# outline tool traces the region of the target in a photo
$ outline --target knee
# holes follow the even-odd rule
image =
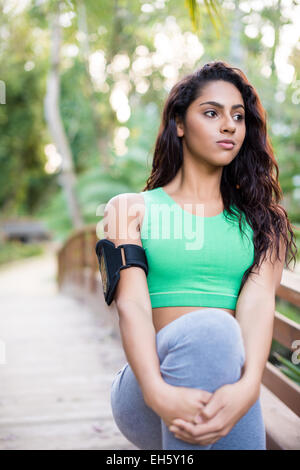
[[[182,320],[177,323],[176,330],[170,338],[168,346],[169,353],[163,362],[161,368],[162,373],[166,381],[174,385],[179,383],[183,386],[201,388],[212,392],[223,385],[236,382],[240,377],[245,358],[245,351],[240,328],[236,319],[227,312],[220,309],[202,309],[182,317]]]
[[[213,338],[223,339],[225,340],[231,337],[237,337],[241,336],[241,330],[238,321],[230,314],[224,310],[215,308],[213,309],[199,310],[200,314],[195,316],[194,318],[187,319],[187,329],[193,330],[198,334],[202,332],[204,334],[209,335]]]
[[[221,309],[217,309],[201,310],[197,311],[194,316],[187,317],[181,333],[181,337],[186,339],[186,343],[196,350],[200,349],[203,352],[210,352],[210,357],[218,357],[225,361],[227,357],[230,361],[234,358],[238,358],[241,366],[243,365],[245,358],[245,352],[241,329],[237,320],[229,313]]]

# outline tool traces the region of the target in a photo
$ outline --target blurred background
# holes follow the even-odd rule
[[[151,168],[155,141],[164,102],[172,86],[184,75],[212,60],[224,60],[242,69],[256,89],[267,112],[268,130],[280,170],[279,179],[284,196],[282,202],[295,229],[298,249],[300,242],[300,2],[289,0],[214,1],[162,0],[0,0],[0,236],[1,352],[0,369],[3,385],[0,395],[0,448],[96,448],[111,449],[132,448],[113,423],[109,406],[109,388],[112,378],[125,361],[120,342],[115,313],[105,305],[94,248],[97,239],[102,237],[100,207],[117,193],[142,191]],[[300,322],[300,274],[299,260],[293,272],[286,272],[275,304],[281,318],[286,318],[294,332]],[[291,362],[291,344],[285,340],[279,341],[274,337],[269,362],[298,387],[300,383],[299,365]]]

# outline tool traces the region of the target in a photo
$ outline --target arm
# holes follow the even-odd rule
[[[249,276],[239,296],[236,309],[236,318],[239,322],[242,332],[245,348],[246,357],[242,377],[240,381],[245,384],[248,390],[253,390],[254,398],[258,398],[260,389],[260,385],[265,367],[269,354],[272,340],[275,309],[275,296],[281,280],[285,257],[285,247],[281,238],[279,254],[280,254],[280,259],[275,260],[275,249],[272,255],[268,253],[266,258],[261,264],[260,269],[256,268]]]
[[[133,266],[121,271],[114,299],[118,310],[120,330],[124,350],[128,361],[140,386],[146,404],[162,418],[168,426],[175,417],[180,417],[189,421],[193,420],[205,403],[209,400],[211,393],[204,390],[182,387],[177,387],[167,383],[162,377],[160,369],[160,362],[156,347],[156,333],[152,319],[152,309],[145,271],[141,268]],[[137,229],[137,217],[126,215],[134,211],[130,210],[130,199],[134,204],[135,197],[122,194],[114,198],[107,204],[107,223],[104,227],[104,231],[110,239],[117,246],[124,243],[135,243],[142,246],[140,233]],[[119,204],[118,198],[122,198],[122,204]],[[122,211],[118,210],[122,205]]]
[[[120,279],[117,286],[114,300],[118,311],[120,331],[125,354],[140,386],[146,403],[157,394],[158,390],[166,384],[161,376],[159,359],[156,350],[156,334],[152,320],[152,310],[146,275],[143,269],[134,266],[120,271]],[[133,214],[133,206],[136,202],[135,195],[127,194],[121,194],[111,199],[106,206],[104,215],[106,223],[104,230],[105,236],[117,246],[124,243],[133,243],[142,247],[138,225],[138,213]]]
[[[134,373],[142,391],[144,399],[148,406],[152,405],[153,397],[157,395],[166,384],[161,376],[159,359],[156,350],[156,335],[152,320],[146,310],[135,302],[128,301],[122,305],[118,304],[120,332],[121,334],[123,347],[128,361]]]

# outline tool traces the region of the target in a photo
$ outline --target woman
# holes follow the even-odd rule
[[[230,67],[226,62],[212,62],[182,79],[172,88],[164,106],[162,121],[156,143],[151,175],[142,193],[118,194],[107,203],[105,234],[117,246],[123,243],[136,243],[145,249],[149,267],[148,276],[138,267],[122,270],[115,297],[123,346],[128,361],[115,377],[111,389],[111,402],[114,419],[123,435],[140,449],[191,449],[195,450],[220,449],[266,449],[265,431],[259,395],[262,375],[269,353],[272,339],[276,289],[280,283],[283,268],[289,251],[295,259],[293,233],[286,211],[279,203],[282,193],[278,181],[278,169],[267,134],[264,110],[257,94],[241,70]]]

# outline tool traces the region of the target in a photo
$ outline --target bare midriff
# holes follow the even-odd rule
[[[174,320],[185,314],[186,314],[195,310],[213,308],[209,307],[181,306],[175,307],[160,307],[152,309],[152,318],[154,326],[156,333],[165,326]],[[227,312],[233,316],[235,316],[235,310],[218,307],[216,307]]]

